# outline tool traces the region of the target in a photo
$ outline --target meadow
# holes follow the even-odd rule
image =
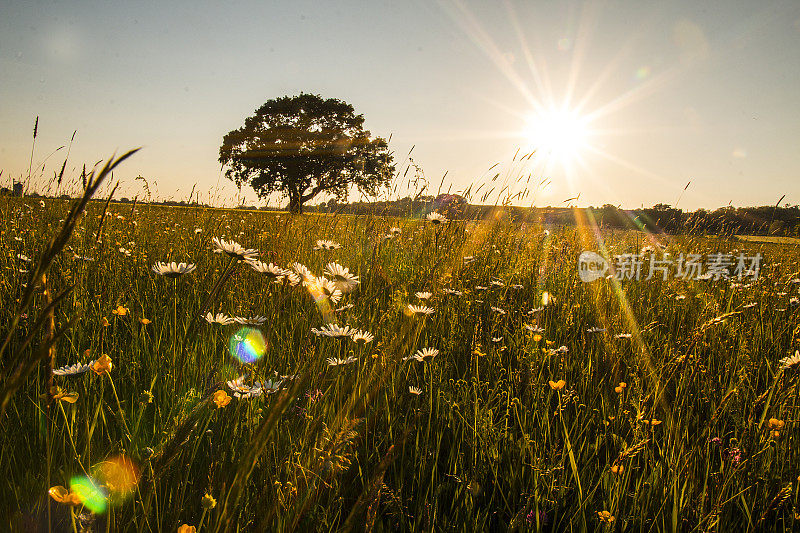
[[[12,531],[642,531],[792,531],[800,527],[798,432],[800,349],[800,247],[706,237],[650,235],[635,230],[608,232],[577,216],[573,228],[514,223],[500,206],[489,220],[434,222],[422,214],[397,220],[377,216],[307,215],[89,202],[83,215],[69,210],[79,200],[37,200],[0,197],[0,362],[0,529]],[[583,249],[611,254],[636,253],[649,246],[674,253],[745,252],[764,256],[758,280],[604,279],[585,284],[578,278],[577,259]],[[185,274],[156,263],[172,261],[196,266]]]

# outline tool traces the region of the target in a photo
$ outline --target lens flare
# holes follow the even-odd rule
[[[266,353],[267,347],[267,341],[261,332],[256,328],[243,327],[230,338],[229,345],[229,350],[230,354],[243,363],[252,363],[259,359]]]
[[[307,288],[313,298],[322,316],[325,323],[333,323],[335,320],[335,315],[329,299],[319,284],[315,282],[305,284]]]
[[[132,493],[139,481],[140,471],[137,465],[129,458],[123,455],[117,455],[109,458],[93,467],[92,472],[95,479],[101,484],[105,486],[113,498],[123,500]]]
[[[70,490],[78,496],[82,504],[91,511],[96,514],[101,514],[105,512],[108,502],[107,496],[103,488],[96,483],[93,479],[85,476],[75,476],[70,481]]]

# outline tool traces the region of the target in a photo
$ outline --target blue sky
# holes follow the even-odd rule
[[[144,194],[136,175],[146,176],[158,198],[186,199],[195,183],[204,200],[232,204],[237,189],[219,173],[218,150],[221,139],[268,99],[304,91],[344,99],[365,115],[367,129],[390,140],[400,169],[404,167],[408,151],[436,189],[445,172],[444,188],[458,191],[502,173],[497,182],[518,193],[530,174],[530,185],[545,182],[520,204],[558,205],[580,193],[578,205],[618,204],[629,208],[663,202],[686,208],[773,204],[785,193],[787,203],[800,204],[800,3],[792,1],[657,2],[653,1],[405,2],[14,2],[0,0],[0,167],[3,181],[28,174],[33,120],[41,117],[34,162],[40,162],[77,131],[68,170],[135,146],[144,148],[117,173],[124,196]],[[525,164],[511,160],[518,149],[527,154],[533,147],[526,132],[555,106],[585,125],[582,144],[556,156],[541,149]],[[61,167],[64,149],[46,161],[45,177]],[[256,196],[246,189],[248,202]]]

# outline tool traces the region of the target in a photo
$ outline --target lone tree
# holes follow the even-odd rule
[[[290,198],[288,208],[291,213],[301,213],[303,204],[323,192],[344,200],[351,185],[356,185],[362,193],[371,195],[388,182],[394,171],[393,158],[384,139],[378,137],[371,139],[371,133],[363,128],[364,115],[356,115],[352,105],[337,99],[324,99],[317,95],[301,93],[297,96],[287,96],[267,101],[250,117],[245,120],[244,126],[225,135],[220,150],[219,162],[226,168],[226,176],[240,186],[248,183],[262,198],[279,191]]]

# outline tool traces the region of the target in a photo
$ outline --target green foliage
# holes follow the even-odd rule
[[[384,139],[380,138],[370,139],[371,133],[363,128],[364,116],[355,114],[353,106],[336,98],[324,99],[317,95],[301,93],[297,96],[272,99],[257,109],[254,115],[246,119],[244,126],[225,135],[220,150],[219,161],[226,168],[226,176],[240,186],[249,184],[263,198],[274,192],[281,192],[289,198],[289,210],[293,213],[301,213],[303,204],[323,192],[333,195],[340,199],[346,198],[348,190],[354,184],[364,193],[371,195],[388,182],[394,171],[393,158]]]
[[[800,316],[788,301],[797,295],[800,258],[796,248],[696,237],[675,237],[666,242],[669,253],[737,250],[765,255],[760,281],[747,284],[674,280],[584,284],[578,281],[576,259],[582,249],[597,247],[590,228],[518,227],[499,214],[486,222],[452,222],[438,226],[416,219],[286,214],[111,204],[96,242],[103,206],[92,202],[64,251],[53,259],[46,279],[52,295],[75,286],[54,309],[55,328],[76,321],[55,345],[55,367],[110,356],[112,372],[53,378],[62,391],[78,393],[77,402],[48,401],[49,370],[41,364],[20,387],[0,421],[0,530],[20,530],[20,524],[47,524],[49,507],[53,531],[72,531],[71,519],[93,520],[96,531],[173,531],[186,522],[201,531],[246,530],[602,530],[672,531],[795,530],[798,511],[798,373],[778,370],[778,360],[794,352],[800,340]],[[5,372],[11,354],[30,357],[47,338],[21,346],[46,306],[46,297],[17,253],[38,261],[47,238],[57,233],[68,204],[0,198],[0,324],[21,323],[1,364]],[[310,334],[322,325],[322,314],[307,288],[276,283],[245,265],[214,253],[210,237],[233,239],[283,267],[298,260],[319,276],[328,262],[337,261],[360,277],[361,285],[337,304],[336,322],[372,332],[376,339],[367,345]],[[100,516],[50,500],[46,492],[122,453],[142,470],[135,491]],[[206,323],[199,316],[210,293],[224,279],[208,311],[265,318],[266,355],[252,364],[242,364],[228,353],[228,340],[239,328]],[[252,381],[291,375],[276,393],[214,405],[216,391],[234,394],[226,382],[246,373]],[[639,251],[642,232],[603,234],[611,254]],[[196,263],[197,271],[171,280],[150,271],[156,260]],[[421,291],[433,292],[431,316],[409,316],[407,307]],[[15,301],[25,295],[24,283],[36,285],[27,314],[16,318]],[[403,359],[430,345],[440,354],[423,362]],[[316,239],[335,239],[342,249],[313,251]],[[326,358],[355,356],[354,364],[329,367]],[[384,238],[393,225],[403,229],[399,237]],[[542,307],[545,290],[553,299]],[[548,383],[566,382],[559,391]]]

